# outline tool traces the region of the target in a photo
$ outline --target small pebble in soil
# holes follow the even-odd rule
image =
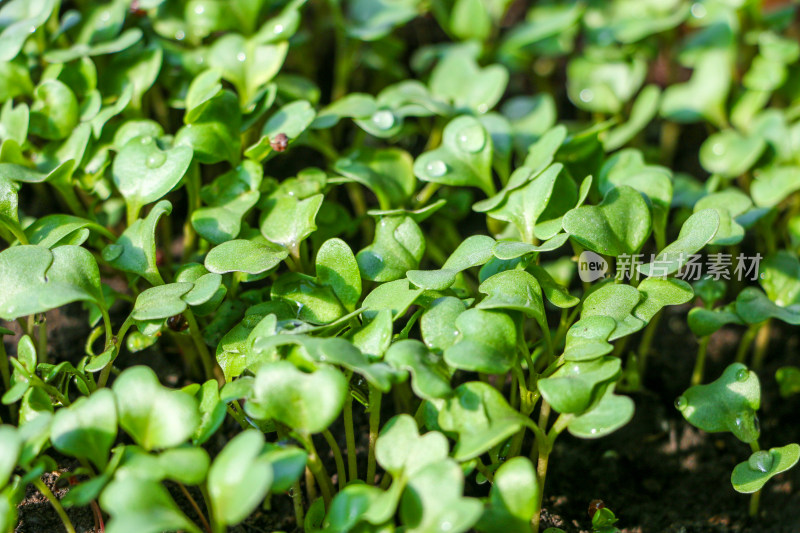
[[[185,331],[188,327],[188,323],[185,317],[181,313],[176,315],[172,316],[167,319],[167,325],[171,330],[176,331]]]
[[[599,499],[595,499],[590,502],[588,509],[588,515],[592,519],[596,512],[601,509],[606,507],[605,503]]]
[[[270,145],[273,150],[277,152],[283,152],[287,149],[289,138],[285,133],[279,133],[270,140]]]

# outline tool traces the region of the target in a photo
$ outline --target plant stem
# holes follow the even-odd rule
[[[549,454],[540,453],[538,458],[537,465],[538,493],[536,496],[536,504],[531,522],[532,529],[532,533],[538,533],[540,526],[541,514],[544,488],[549,459]]]
[[[771,327],[771,319],[768,319],[761,327],[755,339],[755,345],[752,363],[752,368],[757,371],[761,369],[768,350]]]
[[[333,452],[336,465],[339,490],[343,490],[347,482],[344,463],[341,449],[333,436],[329,430],[325,430],[322,434]]]
[[[761,490],[759,490],[751,494],[749,505],[749,517],[757,517],[760,502]],[[754,453],[760,450],[760,446],[757,440],[750,443],[752,453]]]
[[[353,416],[353,396],[348,392],[343,411],[343,419],[345,430],[348,466],[348,480],[352,482],[358,479],[358,470],[355,443]]]
[[[40,478],[35,478],[33,481],[34,486],[40,491],[51,504],[61,520],[67,532],[68,533],[76,533],[74,526],[69,518],[60,502],[46,485]]]
[[[748,352],[760,328],[760,324],[754,324],[749,326],[749,327],[742,337],[739,344],[735,358],[735,362],[744,363]]]
[[[221,387],[225,384],[225,379],[220,367],[217,363],[215,358],[212,357],[203,338],[197,321],[191,309],[188,307],[183,313],[186,318],[189,325],[189,333],[193,340],[201,359],[202,364],[204,368],[206,379],[216,379]]]
[[[120,347],[129,328],[134,324],[134,320],[131,315],[129,315],[118,331],[117,335],[113,337],[113,343],[116,353],[114,357],[102,371],[98,380],[97,388],[101,388],[105,387],[111,372],[115,358],[119,355]]]
[[[212,529],[209,523],[205,517],[198,504],[188,491],[186,487],[181,483],[177,483],[180,489],[189,502],[193,509],[200,519],[204,528],[208,533],[212,533]]]
[[[41,316],[41,320],[36,321],[37,325],[38,340],[37,345],[37,356],[38,363],[48,363],[47,350],[47,340],[46,317],[43,313]]]
[[[333,490],[331,480],[318,454],[313,442],[313,438],[309,435],[301,435],[299,437],[309,455],[308,460],[308,467],[316,480],[322,494],[323,499],[327,508],[331,502]]]
[[[704,372],[705,362],[707,351],[707,347],[710,340],[710,335],[703,337],[700,341],[696,361],[691,380],[691,385],[698,385],[702,383]]]
[[[380,416],[382,393],[375,387],[370,384],[369,391],[369,446],[366,483],[372,486],[375,482],[376,465],[375,448],[380,427]]]
[[[660,310],[650,321],[645,330],[638,349],[639,358],[637,371],[640,385],[643,381],[644,375],[646,370],[647,358],[649,354],[653,339],[657,331],[663,313]]]
[[[302,491],[299,479],[292,484],[292,498],[296,522],[296,528],[302,532],[304,520],[304,514],[302,498]]]

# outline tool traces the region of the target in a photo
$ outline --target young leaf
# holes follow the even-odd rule
[[[675,402],[676,407],[691,424],[707,432],[715,432],[730,431],[743,442],[750,443],[758,439],[760,431],[756,413],[760,405],[761,392],[758,376],[741,363],[730,364],[718,379],[708,384],[690,387]]]
[[[136,442],[146,450],[169,448],[181,444],[192,436],[200,422],[197,410],[197,402],[192,396],[184,392],[168,389],[160,384],[154,371],[147,367],[138,366],[127,369],[117,377],[112,387],[116,400],[119,424]]]
[[[235,525],[247,518],[264,499],[269,492],[273,477],[272,465],[262,454],[265,443],[263,436],[259,430],[249,429],[232,438],[215,459],[208,473],[208,491],[214,519],[220,524]]]
[[[80,398],[68,407],[60,409],[55,413],[52,424],[50,437],[54,447],[60,452],[81,459],[87,459],[91,461],[101,470],[105,468],[109,452],[116,438],[117,432],[117,416],[114,396],[109,389],[99,389],[90,396]]]
[[[255,419],[266,420],[273,419],[286,425],[295,430],[308,434],[322,432],[336,419],[342,409],[347,391],[347,383],[341,373],[328,367],[322,367],[309,375],[297,369],[289,361],[280,361],[263,365],[257,372],[252,397],[245,405],[246,412]]]
[[[776,475],[791,469],[800,459],[800,445],[794,443],[779,447],[754,452],[747,461],[737,464],[731,475],[731,483],[736,491],[742,493],[753,493],[761,489],[767,481]]]
[[[649,208],[639,192],[628,186],[620,186],[609,190],[601,203],[596,206],[584,206],[573,209],[565,214],[563,220],[563,229],[580,244],[591,250],[604,255],[618,256],[624,254],[634,254],[641,248],[651,231],[651,220]]]

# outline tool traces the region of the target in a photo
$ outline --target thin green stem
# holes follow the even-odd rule
[[[325,468],[315,447],[311,435],[299,435],[301,441],[308,453],[308,467],[316,480],[322,494],[323,499],[327,508],[330,504],[332,498],[333,490],[331,479]]]
[[[336,440],[329,430],[325,430],[322,434],[333,452],[337,471],[339,490],[343,490],[347,483],[343,458],[341,450]]]
[[[761,490],[759,490],[751,494],[749,505],[749,517],[757,517],[760,502]],[[760,446],[757,439],[750,443],[751,449],[753,453],[760,451]]]
[[[68,533],[76,533],[75,529],[71,521],[67,515],[63,507],[58,499],[40,478],[35,478],[33,481],[34,486],[40,491],[51,504],[61,520],[67,532]]]
[[[704,374],[705,362],[707,351],[707,347],[710,340],[710,335],[701,339],[698,350],[696,361],[691,380],[691,385],[698,385],[702,383]]]
[[[101,372],[98,382],[97,387],[102,389],[106,385],[113,367],[113,363],[120,350],[120,347],[128,330],[135,322],[131,315],[129,315],[118,331],[117,335],[113,337],[113,345],[115,349],[115,353],[111,360]]]
[[[752,364],[752,368],[757,371],[763,367],[763,363],[766,356],[768,347],[771,330],[771,321],[769,318],[761,327],[756,337]]]
[[[193,340],[201,359],[202,364],[204,368],[206,379],[216,379],[222,387],[225,383],[225,379],[221,370],[214,357],[212,357],[206,344],[196,319],[191,309],[187,307],[183,314],[186,318],[189,326],[189,333]]]
[[[191,495],[185,486],[181,483],[177,483],[181,491],[187,499],[192,507],[199,518],[204,528],[208,533],[212,533],[212,529],[210,525],[195,499]]]
[[[639,357],[637,370],[639,384],[643,381],[644,374],[646,370],[647,358],[649,354],[651,346],[659,325],[662,315],[660,311],[652,317],[645,330],[638,348]]]
[[[382,393],[375,387],[370,384],[369,391],[369,445],[367,471],[366,482],[370,485],[375,484],[376,463],[375,448],[380,427],[380,416]]]
[[[304,514],[302,496],[302,491],[299,479],[293,483],[291,492],[296,522],[296,526],[298,530],[302,530],[304,522]]]
[[[36,321],[38,337],[37,348],[37,359],[38,363],[48,363],[47,342],[47,338],[46,317],[43,313],[40,320]]]
[[[742,337],[736,352],[735,361],[741,363],[745,362],[748,352],[760,328],[761,324],[754,324],[749,326],[749,327]]]

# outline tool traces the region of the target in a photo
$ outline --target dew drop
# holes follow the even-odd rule
[[[387,110],[380,110],[373,114],[371,119],[374,125],[378,128],[382,130],[387,130],[391,128],[395,123],[395,118],[392,112]]]
[[[688,400],[684,396],[680,396],[675,400],[674,404],[675,406],[678,410],[682,410],[686,408],[688,404]]]
[[[446,164],[440,160],[435,160],[428,163],[426,167],[426,170],[429,175],[435,177],[440,177],[446,174],[448,169]]]
[[[109,11],[106,11],[102,13],[100,17],[101,21],[106,22],[111,19],[111,15]]]
[[[239,52],[236,57],[239,62],[244,62],[246,59],[246,54],[243,52]]]
[[[489,109],[487,104],[483,103],[484,104],[479,104],[477,107],[477,109],[479,113],[486,113],[488,110]]]
[[[580,101],[587,102],[587,103],[592,101],[594,96],[593,91],[589,89],[583,89],[579,94]]]
[[[715,155],[720,156],[724,154],[726,150],[724,144],[720,142],[712,144],[712,151]]]
[[[691,14],[696,18],[704,18],[707,13],[705,6],[700,3],[694,3],[691,8]]]
[[[152,141],[152,137],[148,136],[142,136],[140,140],[141,144],[145,144],[143,145],[150,144]]]
[[[166,155],[161,151],[156,151],[148,156],[146,160],[146,166],[152,169],[157,168],[162,166],[166,160]]]
[[[751,455],[748,461],[748,465],[751,470],[764,473],[769,472],[773,465],[774,459],[772,455],[769,451],[762,450],[756,452]]]
[[[445,521],[440,524],[440,529],[443,531],[449,531],[451,528],[452,530],[452,524],[449,522]]]
[[[474,153],[479,152],[486,145],[486,137],[485,130],[480,125],[476,124],[465,128],[459,132],[456,139],[458,147],[462,150],[467,152]]]
[[[32,25],[32,26],[29,27],[29,33],[34,33],[36,31],[36,27]]]
[[[597,433],[599,431],[595,428],[593,428],[590,430],[590,434],[594,434],[593,435]]]
[[[283,32],[284,30],[284,26],[281,24],[276,24],[274,27],[273,31],[275,34],[279,34]]]
[[[199,5],[195,7],[194,12],[199,15],[204,13],[204,7],[205,6]]]
[[[737,372],[736,379],[740,382],[744,382],[748,380],[749,376],[749,371],[746,369],[741,369]]]
[[[174,38],[179,41],[180,41],[184,39],[185,37],[185,32],[181,30],[179,30],[175,33]]]

